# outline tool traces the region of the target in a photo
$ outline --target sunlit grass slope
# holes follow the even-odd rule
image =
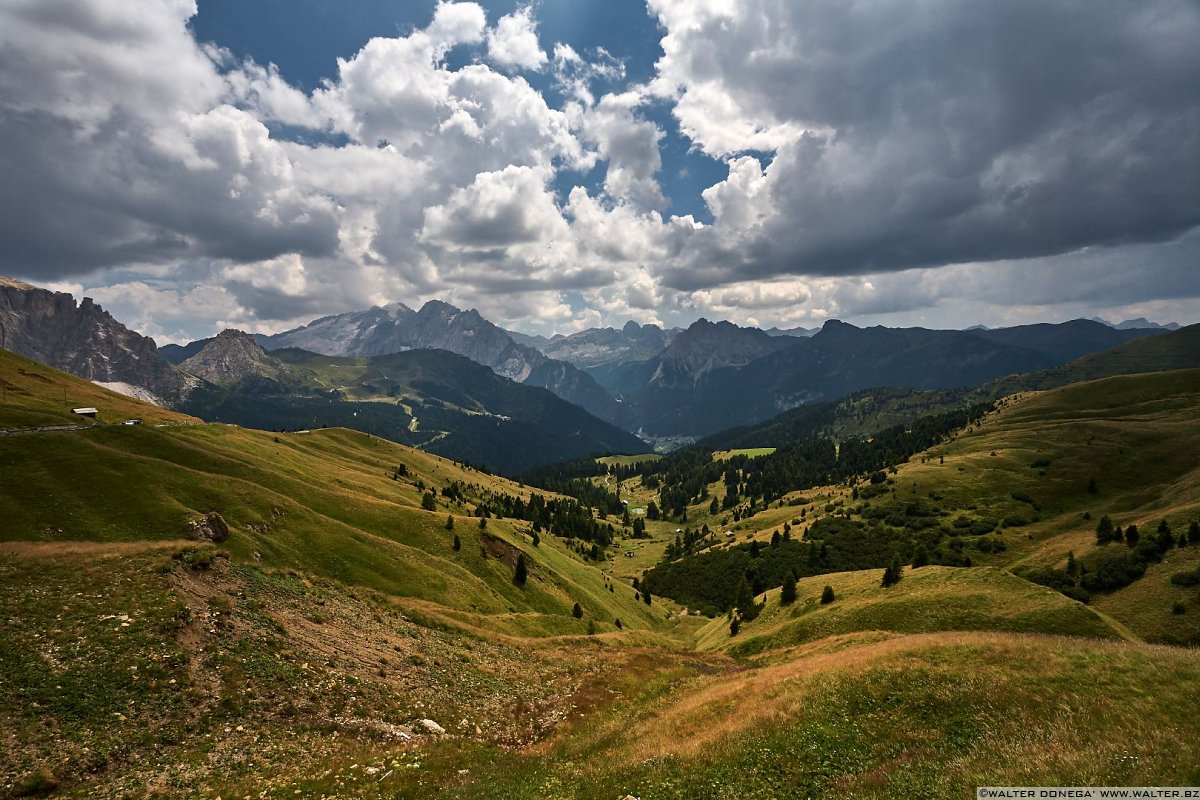
[[[727,619],[716,617],[701,633],[700,646],[706,649],[724,649],[735,655],[747,655],[845,634],[868,631],[923,633],[942,631],[1003,631],[1111,638],[1132,638],[1122,627],[1096,611],[1053,591],[991,567],[968,569],[930,566],[906,570],[900,583],[887,588],[881,587],[881,569],[813,576],[798,582],[796,602],[781,607],[778,589],[766,593],[764,610],[752,621],[742,623],[737,636],[731,636]],[[833,587],[836,600],[826,605],[819,601],[825,585]]]
[[[1145,536],[1153,536],[1158,524],[1165,519],[1178,537],[1200,513],[1200,420],[1200,369],[1109,378],[1011,398],[982,424],[902,466],[895,478],[895,495],[871,502],[894,502],[933,497],[956,518],[997,520],[1007,551],[982,560],[1018,571],[1040,566],[1063,568],[1070,552],[1079,560],[1098,549],[1095,534],[1097,520],[1105,514],[1123,528],[1135,523]],[[1146,577],[1123,589],[1095,596],[1092,604],[1150,641],[1200,642],[1200,595],[1170,584],[1169,575],[1200,563],[1196,548],[1182,547],[1166,552],[1162,563],[1151,564]],[[1175,601],[1184,602],[1188,613],[1172,614]]]
[[[71,409],[79,407],[96,407],[99,412],[95,420],[100,423],[116,423],[135,417],[146,423],[171,423],[195,421],[193,418],[110,391],[91,382],[59,371],[0,348],[0,429],[33,427],[70,424],[88,424],[92,421],[74,414]]]
[[[443,746],[426,755],[426,785],[443,787],[439,796],[513,798],[553,797],[728,798],[830,797],[881,798],[969,798],[979,785],[1193,785],[1200,777],[1200,718],[1192,712],[1200,696],[1200,653],[1134,643],[1003,633],[956,632],[913,635],[855,634],[830,638],[779,653],[754,669],[661,672],[658,680],[623,686],[625,699],[567,731],[533,757],[480,748],[467,777],[454,773],[459,754]]]

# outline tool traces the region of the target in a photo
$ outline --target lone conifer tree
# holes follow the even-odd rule
[[[786,606],[795,602],[797,598],[797,582],[794,572],[789,571],[785,576],[781,587],[780,604]]]
[[[832,586],[826,585],[823,590],[820,600],[821,604],[825,605],[834,602],[835,598],[835,594]]]
[[[734,614],[731,619],[729,628],[731,637],[736,636],[740,627],[740,617],[736,614]]]
[[[524,586],[527,580],[528,572],[524,554],[522,552],[518,557],[515,567],[513,579],[514,584],[520,586]]]
[[[735,600],[735,607],[742,618],[746,621],[751,621],[756,617],[761,609],[759,605],[755,602],[754,594],[749,584],[744,575],[743,576],[736,591]]]
[[[447,516],[447,520],[445,524],[445,529],[451,532],[454,528],[454,519],[452,514]]]
[[[884,587],[889,587],[894,585],[900,581],[902,577],[902,566],[900,560],[899,555],[895,555],[890,566],[885,569],[883,576],[881,585]]]
[[[1098,544],[1104,544],[1110,541],[1113,537],[1113,528],[1111,520],[1107,515],[1103,515],[1098,523],[1096,531],[1096,540]]]
[[[577,619],[581,619],[583,616],[583,611],[579,603],[577,601],[573,607],[572,612],[572,616]]]
[[[460,551],[461,547],[461,542],[459,537],[456,533],[453,538],[452,545],[452,549],[456,552]]]

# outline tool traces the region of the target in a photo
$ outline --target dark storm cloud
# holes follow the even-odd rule
[[[276,175],[264,142],[251,142],[244,164],[232,152],[242,147],[247,121],[220,114],[199,119],[196,132],[200,158],[212,163],[190,166],[165,156],[137,119],[117,111],[94,131],[84,131],[77,124],[41,113],[0,112],[0,225],[5,246],[0,250],[0,270],[49,280],[131,263],[163,263],[202,256],[239,261],[258,261],[291,251],[318,257],[332,253],[338,245],[338,222],[328,201],[292,192],[284,176]]]
[[[664,271],[670,286],[694,290],[716,282],[784,274],[843,275],[1059,254],[1087,246],[1108,246],[1171,239],[1200,223],[1200,5],[1174,0],[1143,2],[1008,2],[856,3],[822,0],[798,4],[753,2],[739,6],[732,19],[710,18],[679,37],[686,52],[663,69],[685,89],[676,113],[701,148],[736,153],[738,120],[777,139],[777,155],[748,192],[728,181],[726,196],[713,203],[719,223],[693,240],[688,258]],[[723,97],[735,103],[738,119],[714,121],[700,117]],[[740,137],[748,147],[763,136]],[[750,210],[757,224],[742,223]]]

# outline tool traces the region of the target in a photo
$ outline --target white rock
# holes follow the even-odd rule
[[[418,722],[426,731],[432,734],[441,735],[446,733],[445,729],[440,726],[439,724],[432,720],[428,719],[423,719]]]

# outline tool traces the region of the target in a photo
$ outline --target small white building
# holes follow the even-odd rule
[[[98,413],[98,409],[93,407],[72,408],[72,413],[78,415],[95,419]]]

